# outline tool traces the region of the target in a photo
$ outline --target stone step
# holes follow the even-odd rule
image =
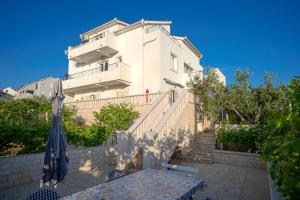
[[[190,152],[186,155],[189,155],[199,157],[208,157],[212,156],[212,153],[208,151],[202,152],[204,151],[193,151],[191,152]]]
[[[200,157],[186,156],[182,158],[179,159],[181,160],[191,162],[196,162],[201,163],[212,164],[213,162],[214,161],[210,158]]]
[[[217,138],[214,136],[198,136],[194,138],[196,139],[194,140],[208,139],[214,140]]]
[[[196,151],[198,152],[201,151],[199,152],[204,151],[211,151],[215,149],[215,146],[192,146],[192,151]]]
[[[216,143],[216,141],[195,141],[191,144],[194,145],[194,144],[197,145],[205,144],[210,145],[215,145]]]
[[[216,139],[203,138],[201,139],[196,139],[192,141],[197,141],[201,142],[206,141],[216,141]]]
[[[210,152],[197,152],[191,151],[193,152],[189,152],[186,156],[188,157],[203,158],[211,158],[212,157],[212,153]]]
[[[216,137],[216,135],[214,134],[204,134],[206,133],[202,134],[196,135],[196,137],[200,136],[198,137],[204,137],[202,136],[207,137]]]
[[[191,146],[193,147],[191,148],[196,147],[196,148],[199,147],[205,147],[214,148],[215,147],[215,143],[209,142],[211,143],[201,143],[195,142],[194,144],[193,142]]]
[[[195,140],[204,140],[202,139],[207,140],[216,140],[216,137],[211,137],[203,136],[201,137],[196,137]]]

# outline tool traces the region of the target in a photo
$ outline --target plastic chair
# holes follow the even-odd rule
[[[107,174],[106,179],[105,177],[105,182],[109,182],[111,181],[122,177],[125,176],[124,172],[120,170],[116,169],[113,170]]]
[[[49,189],[43,189],[36,192],[32,193],[31,193],[29,197],[28,196],[26,200],[58,200],[60,199],[58,195],[55,190]]]

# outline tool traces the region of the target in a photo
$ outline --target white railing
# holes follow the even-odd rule
[[[116,104],[125,103],[133,105],[141,105],[150,104],[154,102],[161,94],[162,93],[153,93],[149,94],[146,94],[136,95],[121,97],[107,98],[103,99],[91,100],[84,101],[72,102],[65,103],[66,106],[71,107],[75,107],[79,110],[87,109],[100,108],[106,105],[111,104]]]
[[[126,168],[143,144],[143,140],[144,134],[154,122],[163,111],[170,103],[168,92],[165,92],[160,96],[134,124],[125,132],[119,133],[118,138],[118,159],[119,163],[118,164],[118,168],[122,169]]]
[[[162,118],[155,124],[154,124],[150,130],[146,135],[148,136],[146,140],[150,141],[144,148],[144,155],[148,156],[144,161],[144,167],[149,168],[159,168],[161,162],[169,161],[177,146],[184,151],[189,148],[190,144],[193,134],[193,129],[194,123],[192,123],[193,118],[190,118],[191,113],[188,112],[189,106],[190,103],[194,104],[194,98],[193,94],[188,91],[184,90],[175,102]]]
[[[155,25],[153,26],[149,26],[151,27],[146,28],[145,32],[148,33],[155,32],[153,31],[160,30],[164,33],[174,42],[179,46],[181,47],[181,43],[168,32],[163,26]]]
[[[132,137],[142,138],[143,137],[143,133],[149,128],[161,113],[164,108],[168,105],[170,100],[169,99],[168,92],[166,92],[160,96],[157,100],[157,102],[153,103],[149,109],[129,128],[128,131]]]
[[[118,69],[119,65],[119,63],[112,63],[114,64],[110,64],[106,66],[104,65],[100,67],[95,68],[72,74],[66,76],[66,79],[71,79],[78,78],[86,76],[89,76],[94,74],[101,73],[113,70]]]
[[[80,44],[72,47],[69,47],[69,50],[72,50],[87,44],[93,42],[97,40],[99,40],[105,37],[105,32],[103,32],[93,37],[88,40],[82,41],[84,42]]]
[[[175,102],[171,104],[168,91],[161,95],[138,120],[130,127],[128,131],[120,132],[118,135],[118,168],[123,169],[128,167],[128,165],[139,151],[139,149],[143,148],[143,164],[144,168],[156,168],[160,166],[160,162],[168,161],[173,153],[177,145],[184,149],[189,147],[192,136],[194,123],[192,122],[193,118],[190,118],[189,107],[189,103],[194,103],[194,98],[193,94],[186,90],[183,90]]]
[[[186,120],[187,115],[188,97],[188,91],[184,90],[179,97],[168,111],[164,117],[155,126],[150,133],[154,135],[155,141],[155,146],[156,152],[154,152],[155,158],[157,163],[155,164],[158,166],[160,162],[168,161],[173,153],[176,147],[183,139],[183,137],[189,135],[184,131],[186,131],[187,119]]]

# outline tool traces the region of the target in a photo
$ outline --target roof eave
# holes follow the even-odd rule
[[[190,48],[197,56],[201,59],[203,55],[202,54],[193,44],[187,37],[183,37],[185,38],[182,40],[184,44]]]
[[[109,28],[117,24],[122,24],[120,25],[128,26],[129,24],[125,22],[121,21],[116,18],[114,18],[114,19],[106,23],[94,28],[93,29],[86,32],[82,34],[80,34],[80,38],[83,39],[84,39],[84,36],[89,34],[95,31],[96,30],[101,29],[99,30]]]
[[[121,29],[114,32],[117,35],[121,35],[119,34],[125,33],[129,31],[140,27],[146,25],[169,25],[173,23],[170,21],[152,21],[141,19],[141,20],[132,24]]]

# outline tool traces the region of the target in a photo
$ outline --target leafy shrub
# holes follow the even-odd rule
[[[51,126],[51,119],[49,113],[51,113],[51,106],[50,102],[43,98],[36,97],[31,99],[6,100],[0,102],[0,155],[13,155],[23,153],[39,152],[44,150],[46,145],[47,139]]]
[[[37,121],[43,121],[51,119],[51,104],[47,99],[40,97],[33,97],[35,98],[21,99],[13,100],[15,99],[9,99],[4,101],[0,101],[0,120],[3,120],[13,122],[17,124],[19,123]],[[49,115],[45,114],[48,113]]]
[[[251,128],[231,129],[227,129],[223,128],[218,131],[218,142],[222,144],[224,150],[239,151],[247,152],[252,152],[256,150],[257,135],[258,131],[256,130],[259,128]]]
[[[103,139],[107,140],[109,136],[114,133],[118,130],[127,130],[134,121],[136,119],[139,117],[139,112],[135,111],[133,107],[133,106],[130,105],[125,103],[120,103],[122,104],[115,104],[117,105],[110,104],[106,106],[103,107],[100,111],[101,112],[95,112],[93,113],[95,117],[96,120],[95,125],[99,127],[100,129],[104,131],[104,134]]]
[[[48,136],[52,126],[52,117],[51,102],[43,98],[36,97],[34,98],[26,99],[8,100],[0,101],[0,156],[13,155],[25,153],[33,153],[45,151]],[[121,104],[119,105],[109,105],[102,108],[100,112],[95,113],[96,123],[89,126],[82,122],[77,120],[76,115],[76,109],[65,107],[62,118],[62,123],[68,140],[68,144],[72,147],[76,147],[81,146],[85,147],[101,145],[114,131],[122,129],[127,129],[139,115],[132,107],[126,104]]]
[[[261,141],[260,146],[263,160],[271,162],[272,165],[269,171],[279,190],[287,199],[300,199],[300,79],[298,76],[297,79],[292,80],[289,86],[289,89],[286,94],[289,101],[281,111],[273,113],[273,119],[269,121],[265,128],[263,130],[261,136]]]

